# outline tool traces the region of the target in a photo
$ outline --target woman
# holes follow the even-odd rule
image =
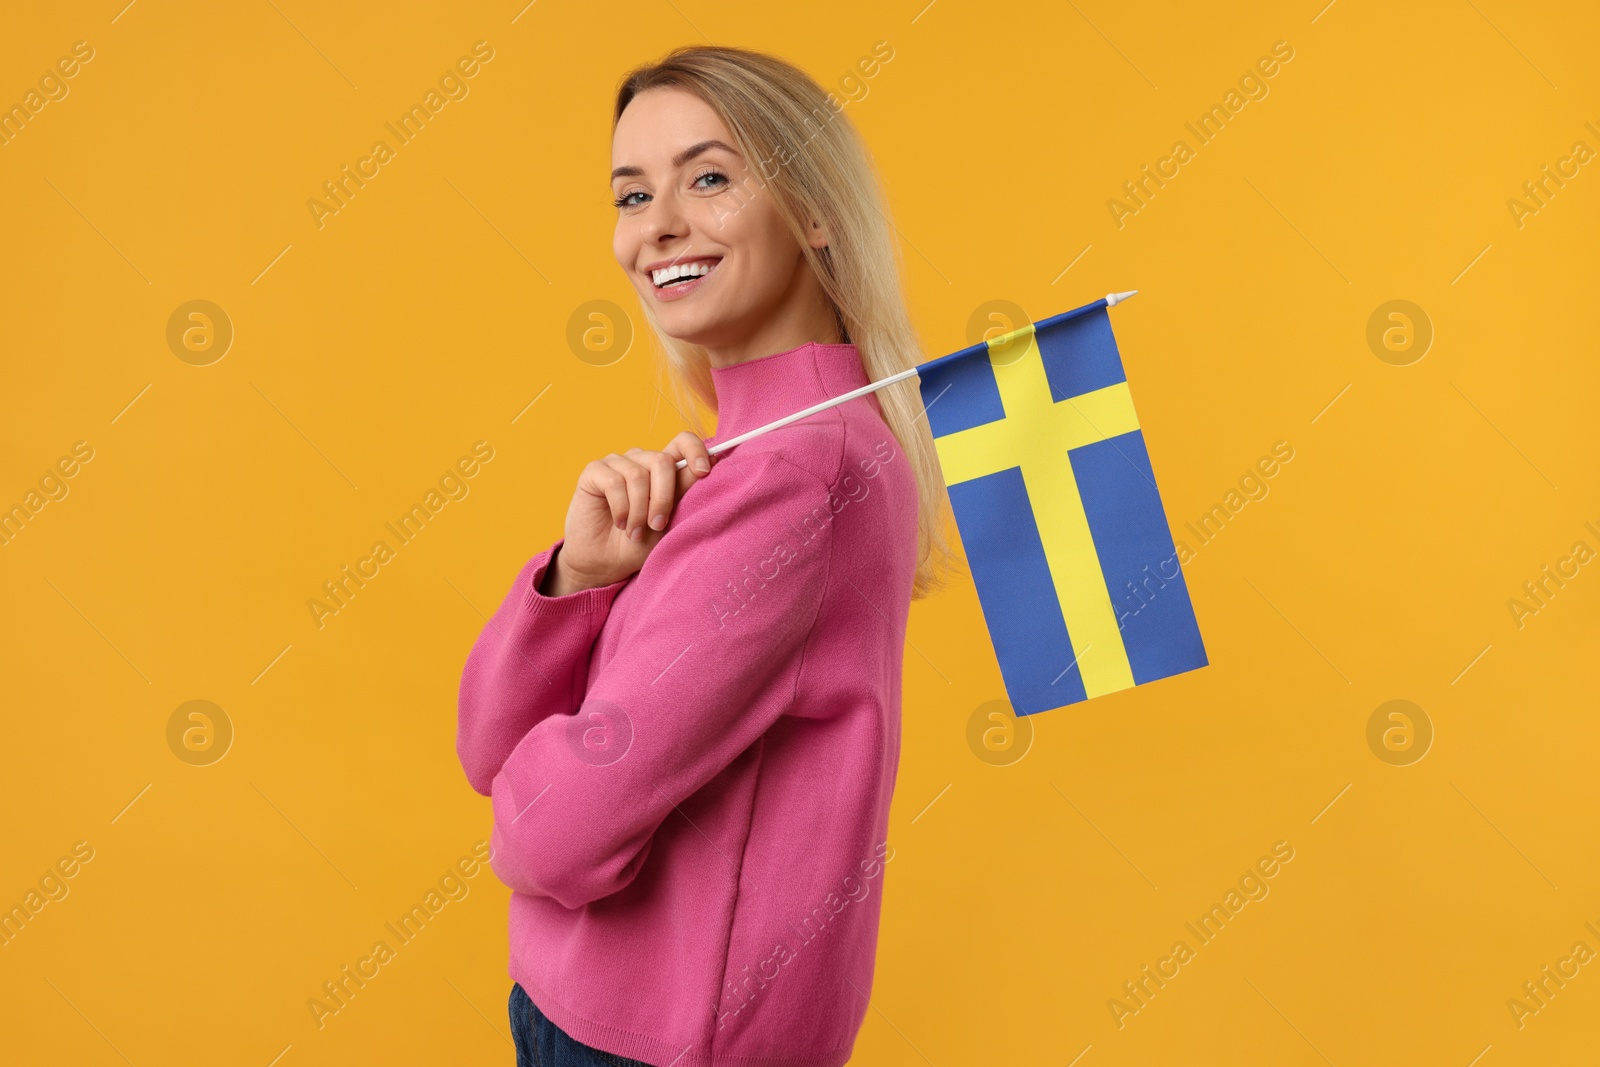
[[[700,436],[685,431],[659,452],[635,448],[591,462],[581,471],[561,539],[529,561],[468,657],[461,686],[458,753],[472,787],[493,799],[492,868],[510,888],[510,1006],[520,1065],[641,1063],[679,1067],[837,1067],[848,1061],[871,989],[890,800],[899,761],[901,660],[910,599],[934,588],[949,558],[942,534],[943,485],[913,382],[870,394],[711,456]],[[919,353],[901,295],[896,258],[868,156],[829,96],[795,67],[757,52],[711,47],[682,49],[627,76],[616,98],[613,141],[614,249],[680,384],[718,412],[715,443],[914,364]]]

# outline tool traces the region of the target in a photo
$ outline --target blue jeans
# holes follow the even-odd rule
[[[626,1058],[582,1044],[565,1033],[541,1012],[518,983],[513,982],[508,1005],[511,1029],[515,1043],[517,1067],[651,1067],[642,1061]]]

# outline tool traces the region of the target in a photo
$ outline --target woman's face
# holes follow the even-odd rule
[[[715,349],[736,349],[803,300],[813,301],[821,289],[758,170],[733,148],[734,139],[718,115],[699,97],[679,89],[659,88],[639,93],[624,110],[614,133],[612,187],[619,204],[614,240],[614,255],[667,334],[682,341]],[[827,244],[823,230],[813,227],[815,248]]]

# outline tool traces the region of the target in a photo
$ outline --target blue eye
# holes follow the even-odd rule
[[[714,191],[731,183],[726,175],[716,170],[708,170],[696,176],[691,183],[691,187],[703,191]],[[639,206],[649,198],[649,194],[639,190],[635,190],[614,199],[613,203],[616,208],[621,209]],[[711,185],[702,185],[709,179],[716,179]]]

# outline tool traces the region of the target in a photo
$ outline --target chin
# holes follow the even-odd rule
[[[704,347],[713,347],[726,342],[730,331],[727,324],[719,320],[710,321],[672,322],[661,319],[661,326],[667,335],[681,342]]]
[[[727,343],[730,334],[736,333],[737,317],[726,308],[713,304],[690,306],[685,303],[657,304],[654,310],[657,323],[667,335],[681,342],[702,346]],[[654,300],[653,294],[646,294],[646,299]]]

